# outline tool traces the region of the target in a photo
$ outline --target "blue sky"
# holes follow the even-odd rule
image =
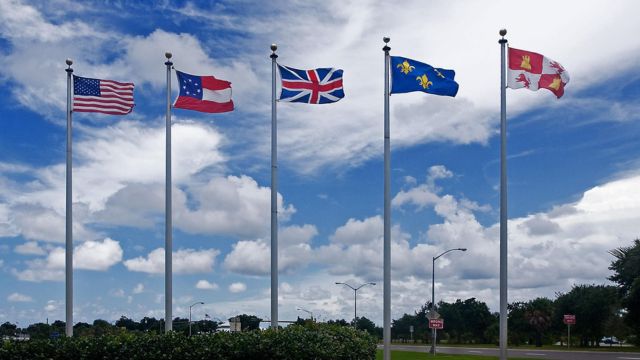
[[[639,234],[640,186],[639,104],[640,80],[638,4],[631,1],[539,2],[533,7],[505,1],[406,1],[401,4],[381,2],[161,2],[93,2],[0,0],[1,122],[0,147],[0,321],[27,323],[64,318],[64,268],[65,58],[72,58],[76,75],[135,82],[135,112],[123,117],[74,113],[74,170],[75,321],[163,315],[165,51],[171,51],[176,69],[232,81],[235,112],[214,115],[178,110],[173,111],[174,231],[174,316],[187,316],[190,303],[204,301],[193,314],[225,318],[241,313],[269,317],[270,43],[278,43],[279,63],[297,68],[334,67],[344,69],[345,99],[331,105],[278,104],[279,123],[280,269],[280,319],[301,317],[300,306],[321,319],[352,318],[352,291],[333,282],[381,282],[358,292],[358,314],[382,323],[383,36],[391,36],[391,54],[412,58],[440,67],[455,69],[460,88],[456,99],[415,93],[391,97],[392,195],[392,317],[413,311],[431,297],[431,258],[450,247],[468,247],[469,251],[439,258],[436,269],[436,298],[447,301],[474,296],[498,311],[499,56],[498,30],[505,26],[511,46],[541,53],[561,63],[572,76],[562,100],[547,91],[508,90],[510,302],[568,291],[573,284],[606,283],[612,258],[606,251],[630,244]]]

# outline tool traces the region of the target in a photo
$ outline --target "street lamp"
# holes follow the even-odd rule
[[[313,313],[311,311],[298,307],[297,310],[299,311],[303,311],[309,314],[311,318],[312,323],[314,319]]]
[[[192,320],[191,322],[192,316],[192,307],[196,305],[202,305],[205,303],[203,302],[197,302],[189,306],[189,337],[191,337],[191,326]]]
[[[432,300],[431,307],[434,312],[435,310],[435,261],[442,256],[450,252],[455,251],[467,251],[467,248],[454,248],[446,251],[432,258]],[[432,344],[431,351],[435,356],[436,350],[436,330],[434,327],[432,330]]]
[[[362,284],[359,286],[355,288],[352,286],[346,283],[342,282],[335,282],[335,284],[340,285],[344,285],[350,288],[354,291],[354,327],[356,327],[357,317],[357,291],[361,288],[367,285],[371,285],[374,286],[377,284],[374,282],[370,282]]]

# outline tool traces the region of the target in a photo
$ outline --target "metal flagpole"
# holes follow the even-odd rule
[[[507,360],[507,306],[508,302],[507,293],[507,269],[507,243],[508,239],[507,234],[507,189],[506,144],[506,83],[505,70],[506,66],[505,53],[505,49],[507,41],[504,37],[507,33],[506,29],[502,29],[498,32],[502,38],[499,41],[501,48],[501,65],[500,69],[501,79],[501,144],[500,149],[501,162],[500,195],[500,321],[499,326],[500,356],[500,360]]]
[[[72,76],[73,70],[70,66],[74,63],[71,59],[67,59],[66,63],[69,67],[65,70],[67,73],[67,108],[66,113],[67,117],[66,160],[66,224],[65,255],[65,276],[66,284],[65,295],[66,313],[65,332],[67,337],[73,336],[73,242],[72,219]]]
[[[172,54],[166,51],[165,55],[167,59],[165,63],[166,67],[167,93],[166,114],[166,184],[165,207],[165,332],[172,331],[172,192],[171,169],[171,69],[173,64],[171,60]]]
[[[391,40],[388,36],[383,38],[385,45],[383,48],[385,64],[384,97],[384,234],[383,257],[384,268],[383,273],[383,281],[384,285],[383,294],[383,326],[384,360],[391,360],[390,349],[391,331],[390,327],[391,291],[391,250],[390,227],[390,146],[389,91],[389,74],[390,62],[388,42]]]
[[[278,241],[277,196],[277,124],[276,101],[276,60],[278,56],[276,53],[277,48],[277,44],[271,44],[272,53],[270,57],[272,60],[272,122],[271,145],[271,328],[278,329]]]

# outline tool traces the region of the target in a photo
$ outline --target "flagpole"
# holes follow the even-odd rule
[[[505,49],[507,41],[504,37],[507,33],[507,29],[501,29],[499,32],[501,38],[498,43],[501,45],[501,65],[500,69],[501,79],[501,138],[500,153],[501,159],[500,198],[500,319],[499,328],[500,356],[500,360],[507,360],[507,323],[507,306],[508,302],[507,293],[507,272],[508,268],[507,257],[507,243],[508,239],[507,234],[507,196],[506,137],[507,128],[506,119],[506,81],[505,70],[506,66],[505,53]]]
[[[389,36],[383,38],[385,45],[383,48],[385,68],[384,93],[384,234],[383,257],[384,268],[383,273],[383,281],[384,285],[383,292],[383,326],[384,360],[391,360],[390,350],[391,328],[390,330],[391,286],[391,250],[390,227],[390,131],[389,100],[390,96],[389,91],[389,74],[390,60],[388,43],[390,40]]]
[[[276,96],[276,60],[278,56],[276,53],[277,47],[276,43],[271,45],[272,54],[269,56],[272,60],[272,121],[271,144],[271,328],[278,329],[278,235],[277,202],[277,129]]]
[[[70,66],[74,63],[71,59],[65,61],[69,68],[65,69],[67,73],[67,108],[66,113],[67,117],[66,152],[66,226],[65,230],[66,234],[65,245],[65,280],[66,284],[65,291],[66,318],[65,327],[65,332],[67,337],[73,336],[73,242],[72,219],[72,124],[72,76],[73,70]]]
[[[167,59],[165,63],[166,67],[167,93],[166,114],[166,184],[165,207],[165,299],[165,332],[172,332],[172,193],[171,170],[171,69],[173,64],[170,60],[172,56],[171,52],[166,52],[165,55]]]

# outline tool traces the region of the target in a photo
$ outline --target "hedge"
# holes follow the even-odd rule
[[[90,360],[212,360],[241,360],[251,359],[280,360],[375,360],[377,340],[365,332],[348,327],[342,327],[323,324],[314,324],[310,326],[293,325],[277,331],[271,330],[231,333],[223,332],[189,337],[174,332],[164,335],[144,333],[126,333],[96,337],[76,337],[51,340],[7,341],[0,347],[0,360],[65,360],[69,359]]]

